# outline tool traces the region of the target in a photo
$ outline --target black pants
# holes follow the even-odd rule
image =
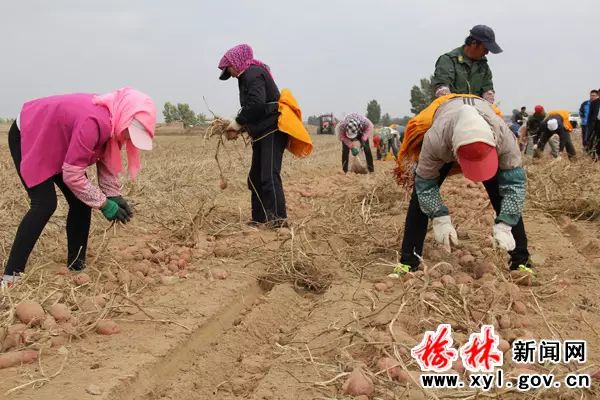
[[[91,208],[77,198],[65,184],[60,173],[31,188],[27,188],[20,173],[21,153],[21,133],[14,122],[10,129],[8,139],[11,155],[18,173],[30,199],[30,209],[23,218],[18,228],[16,235],[8,260],[4,274],[9,275],[19,274],[23,272],[31,252],[48,221],[55,211],[57,204],[57,197],[54,186],[58,186],[63,193],[69,205],[66,227],[68,246],[67,260],[70,269],[79,270],[84,268],[91,217]]]
[[[586,125],[582,125],[581,127],[582,143],[584,150],[587,144],[587,127]]]
[[[411,270],[416,270],[419,265],[420,261],[416,254],[422,256],[424,243],[427,231],[429,217],[420,209],[415,187],[413,191],[410,201],[406,217],[405,228],[401,251],[401,263],[411,266]],[[520,218],[516,226],[512,227],[512,233],[516,243],[515,249],[509,253],[511,257],[511,269],[515,269],[521,264],[527,265],[529,258],[529,253],[527,247],[527,239],[522,218]],[[499,215],[502,197],[500,196],[498,179],[496,175],[490,180],[483,182],[495,212]],[[440,176],[438,180],[438,185],[441,186],[452,167],[453,163],[447,163],[440,171]]]
[[[570,133],[564,129],[560,129],[556,132],[552,132],[547,130],[543,130],[539,137],[538,144],[538,148],[539,152],[543,153],[546,144],[551,137],[555,134],[559,134],[559,151],[562,152],[566,148],[567,153],[570,158],[575,156],[576,152],[572,142]]]
[[[288,135],[280,131],[276,131],[261,137],[252,143],[253,154],[251,167],[248,179],[248,187],[251,193],[252,221],[256,223],[279,223],[287,218],[285,199],[280,172],[282,163],[283,155],[288,142]]]
[[[587,140],[586,149],[590,154],[596,158],[600,158],[600,123],[596,123],[588,127],[587,136]]]
[[[374,164],[369,142],[361,143],[364,150],[367,166],[369,172],[374,172]],[[342,142],[342,167],[344,172],[347,173],[348,169],[348,165],[350,149]],[[382,155],[385,157],[385,154]]]

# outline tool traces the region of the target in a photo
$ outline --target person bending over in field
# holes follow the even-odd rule
[[[350,153],[355,157],[359,155],[361,149],[364,150],[367,166],[369,172],[374,172],[374,166],[372,154],[370,149],[369,140],[373,130],[373,124],[365,117],[356,113],[350,113],[336,127],[336,133],[342,144],[342,167],[344,172],[347,173]],[[381,144],[385,138],[381,138]]]
[[[577,154],[571,139],[571,133],[574,129],[569,120],[569,112],[565,110],[558,110],[556,111],[550,111],[545,119],[541,122],[539,134],[537,138],[537,142],[534,146],[534,157],[539,158],[543,152],[546,144],[553,135],[558,135],[559,139],[559,153],[566,149],[569,158],[572,159]],[[559,154],[553,152],[553,158],[560,158]]]
[[[156,120],[156,108],[150,97],[134,89],[124,88],[103,95],[87,94],[74,94],[60,95],[33,100],[24,104],[20,113],[10,128],[8,138],[10,151],[18,174],[26,190],[31,202],[30,208],[20,223],[6,266],[2,280],[3,285],[16,281],[24,270],[32,250],[57,205],[55,185],[63,192],[69,206],[66,224],[67,242],[67,265],[70,270],[78,271],[84,269],[92,209],[99,209],[108,221],[128,222],[132,216],[132,210],[120,192],[121,185],[118,176],[122,172],[121,149],[126,147],[128,170],[131,178],[135,179],[140,169],[140,150],[151,150]],[[86,174],[86,169],[95,164],[97,168],[99,187],[92,185]]]
[[[270,68],[261,61],[254,59],[252,48],[246,44],[240,44],[228,50],[220,60],[218,67],[221,71],[220,80],[226,80],[233,77],[238,79],[239,93],[241,108],[237,116],[227,127],[228,139],[235,139],[241,131],[246,131],[252,139],[252,162],[248,178],[248,187],[251,192],[252,219],[249,224],[277,228],[287,226],[287,212],[281,176],[281,167],[285,148],[298,157],[307,157],[312,151],[312,141],[301,120],[301,111],[296,100],[288,89],[284,89],[281,94],[273,78]]]
[[[436,100],[427,108],[409,122],[397,162],[396,175],[400,183],[415,183],[406,218],[400,263],[394,269],[392,276],[397,276],[418,269],[428,225],[428,219],[432,219],[434,239],[450,250],[450,244],[458,244],[457,235],[448,211],[440,195],[440,186],[449,174],[462,171],[465,177],[475,182],[483,182],[496,214],[495,223],[492,229],[493,237],[500,247],[508,251],[511,257],[511,270],[519,270],[532,273],[527,246],[527,239],[521,214],[525,197],[526,176],[522,164],[521,154],[514,135],[488,102],[476,96],[462,95],[448,95]],[[416,161],[416,168],[413,182],[406,182],[411,175],[409,170],[413,168]]]

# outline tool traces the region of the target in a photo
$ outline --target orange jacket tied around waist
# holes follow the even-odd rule
[[[301,158],[306,157],[311,154],[313,147],[312,140],[302,121],[302,113],[297,101],[289,89],[283,89],[281,93],[278,106],[280,114],[278,121],[278,129],[289,136],[287,148],[294,155]]]
[[[436,99],[427,107],[409,121],[406,127],[404,137],[398,154],[395,172],[397,183],[401,185],[411,186],[413,183],[413,170],[418,161],[424,137],[426,133],[432,125],[434,116],[438,108],[447,101],[456,97],[466,97],[479,98],[479,96],[468,94],[449,94]],[[460,167],[456,163],[450,172],[450,174],[460,173]],[[491,105],[497,115],[502,116],[502,113],[496,105]]]

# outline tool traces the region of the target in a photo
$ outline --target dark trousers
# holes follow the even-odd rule
[[[248,179],[248,187],[251,192],[252,222],[261,223],[284,221],[287,217],[285,199],[280,172],[282,163],[283,155],[288,142],[288,135],[280,131],[276,131],[261,137],[252,143],[253,154],[251,167]]]
[[[556,132],[552,132],[547,130],[543,130],[539,137],[538,146],[539,152],[543,152],[546,144],[551,137],[555,134],[559,135],[559,149],[561,152],[566,148],[567,153],[570,158],[575,156],[576,152],[572,142],[570,133],[564,129],[560,129]]]
[[[374,172],[374,164],[372,155],[369,143],[368,142],[361,143],[364,151],[367,164],[368,172]],[[348,165],[350,149],[342,142],[342,167],[344,172],[347,173],[348,169]],[[385,153],[383,156],[385,157]]]
[[[582,143],[583,148],[585,148],[587,144],[587,127],[586,125],[582,125],[581,127]]]
[[[416,270],[419,265],[420,261],[417,255],[422,256],[424,243],[427,231],[429,217],[423,213],[419,205],[415,187],[413,190],[408,209],[405,224],[405,228],[401,251],[401,263],[411,266],[411,270]],[[516,243],[515,249],[509,253],[511,257],[511,269],[515,269],[521,264],[527,264],[529,259],[529,255],[526,235],[522,218],[520,218],[517,224],[512,229],[512,233]],[[499,184],[497,175],[490,180],[483,182],[489,197],[491,203],[496,213],[500,212],[502,198],[499,191]],[[449,163],[444,165],[440,171],[440,176],[438,180],[438,185],[441,186],[452,167],[453,163]]]
[[[590,154],[596,158],[600,158],[600,123],[596,123],[588,127],[587,136],[587,140],[586,149]]]
[[[69,269],[79,270],[84,268],[91,218],[91,208],[77,198],[65,184],[60,173],[31,188],[26,187],[20,172],[21,154],[21,133],[14,122],[9,131],[9,148],[17,171],[30,199],[30,208],[23,218],[17,230],[16,236],[9,256],[4,274],[9,275],[19,274],[23,272],[31,252],[48,221],[55,211],[57,206],[57,197],[54,185],[58,186],[64,195],[69,205],[66,227],[68,246],[67,256]]]

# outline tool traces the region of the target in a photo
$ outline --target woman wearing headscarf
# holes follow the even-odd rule
[[[70,270],[82,270],[85,266],[85,261],[92,209],[99,209],[107,220],[127,223],[132,216],[132,209],[121,195],[118,175],[122,172],[121,149],[126,147],[128,170],[131,178],[135,179],[141,169],[140,150],[152,150],[156,117],[156,108],[150,97],[134,89],[123,88],[105,95],[85,94],[74,94],[60,95],[33,100],[24,104],[20,113],[10,128],[8,138],[10,151],[18,174],[29,196],[31,205],[18,228],[2,279],[3,284],[14,282],[24,270],[32,250],[57,205],[56,185],[62,191],[69,205],[66,226],[68,248],[67,255],[67,265]],[[98,178],[98,187],[90,183],[85,170],[95,164],[97,168]]]
[[[247,132],[252,139],[252,162],[248,180],[248,187],[251,192],[252,224],[266,224],[270,227],[282,227],[287,225],[287,215],[285,198],[280,174],[284,150],[288,145],[289,136],[279,129],[279,105],[280,93],[271,73],[270,68],[261,61],[254,59],[252,48],[246,44],[240,44],[228,50],[220,61],[218,67],[221,71],[220,80],[226,80],[233,77],[238,79],[239,94],[241,110],[226,130],[231,133]]]
[[[373,131],[373,125],[369,119],[357,113],[350,113],[336,127],[336,131],[339,138],[342,143],[342,167],[344,172],[347,173],[348,169],[349,154],[352,153],[353,156],[358,156],[362,148],[364,150],[367,166],[369,172],[374,172],[374,166],[373,159],[369,144],[369,139]],[[385,138],[382,138],[382,142],[385,142]]]

